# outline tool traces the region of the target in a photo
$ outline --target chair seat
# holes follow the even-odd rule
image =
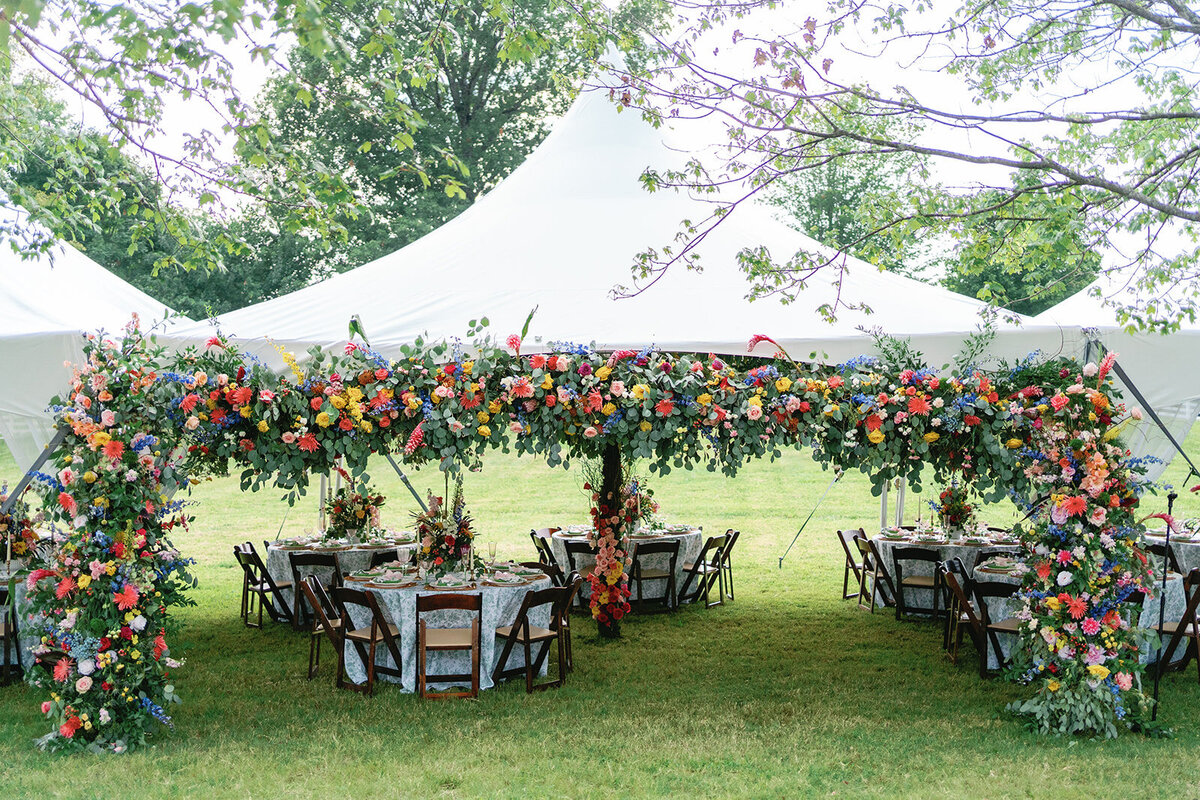
[[[670,577],[671,573],[667,570],[655,569],[650,569],[642,568],[638,574],[642,580],[659,579],[665,579]]]
[[[367,628],[351,630],[345,635],[348,639],[357,641],[370,642],[372,638],[372,629],[368,626]],[[398,628],[394,625],[387,625],[390,635],[394,637],[399,637]],[[382,641],[382,636],[378,637],[377,641]]]
[[[988,627],[992,630],[1003,633],[1018,633],[1022,625],[1022,621],[1014,617],[1005,619],[998,622],[990,623]]]
[[[934,576],[914,575],[916,576],[908,576],[904,578],[901,584],[903,586],[921,588],[934,588],[936,580]]]
[[[551,630],[539,627],[531,624],[528,628],[528,641],[533,642],[538,642],[553,639],[557,637],[557,633]],[[502,626],[496,628],[496,635],[505,638],[513,638],[517,641],[522,642],[526,641],[526,637],[524,629],[519,629],[514,636],[513,626]]]
[[[684,570],[688,572],[694,572],[704,574],[709,574],[719,572],[719,566],[715,566],[711,564],[705,563],[698,564],[692,563],[685,563],[683,566]]]
[[[265,592],[270,591],[270,585],[264,581],[256,584],[250,584],[250,590],[258,592]],[[275,587],[281,590],[286,589],[291,589],[293,585],[292,581],[275,581]]]
[[[472,628],[425,628],[425,645],[427,650],[446,650],[469,649],[473,647]]]

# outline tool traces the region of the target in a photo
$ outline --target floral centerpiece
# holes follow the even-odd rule
[[[0,513],[0,558],[4,558],[6,562],[15,559],[22,560],[31,554],[38,540],[35,527],[41,519],[41,514],[30,516],[28,504],[18,499],[9,513]],[[6,483],[0,486],[0,506],[8,500],[8,488]]]
[[[339,489],[326,501],[325,508],[327,519],[325,538],[364,538],[380,527],[379,509],[385,504],[385,497],[367,486],[360,491],[346,487]]]
[[[975,506],[969,502],[970,496],[968,490],[954,483],[944,489],[939,496],[939,501],[933,505],[940,518],[944,530],[951,535],[959,535],[969,529],[973,530],[975,517]]]
[[[420,547],[420,559],[427,572],[437,576],[469,569],[474,535],[472,519],[466,511],[461,478],[456,483],[454,494],[450,503],[446,504],[444,498],[428,493],[428,510],[414,515],[414,527]]]

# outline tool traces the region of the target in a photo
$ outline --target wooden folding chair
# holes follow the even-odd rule
[[[335,603],[340,613],[343,640],[352,645],[364,665],[367,675],[366,684],[355,684],[346,680],[343,648],[339,648],[339,665],[336,685],[340,688],[349,688],[369,695],[373,694],[376,674],[382,674],[402,679],[403,667],[398,627],[388,621],[374,594],[342,586],[335,589],[333,593]],[[363,609],[371,622],[368,627],[356,628],[350,613],[352,607]],[[394,667],[376,663],[377,648],[382,642],[393,661]]]
[[[464,697],[479,697],[480,679],[482,599],[480,594],[437,593],[420,595],[416,599],[418,693],[422,698],[437,699]],[[444,674],[432,675],[427,673],[427,652],[463,651],[471,651],[471,672],[467,674]],[[427,613],[447,609],[473,611],[475,615],[470,628],[429,628],[422,617]],[[470,692],[452,691],[432,692],[427,689],[428,682],[452,682],[470,680]]]
[[[1185,638],[1189,640],[1185,650],[1184,658],[1176,668],[1185,669],[1192,658],[1196,657],[1198,678],[1200,681],[1200,568],[1194,568],[1184,579],[1184,587],[1186,602],[1185,611],[1179,622],[1167,622],[1154,626],[1161,636],[1170,635],[1169,643],[1157,668],[1161,673],[1170,668],[1173,655],[1178,646]]]
[[[594,558],[598,551],[585,541],[563,541],[568,563],[568,571],[578,573],[586,582],[594,569],[594,563],[584,566],[578,565],[576,557],[585,555]],[[581,594],[577,596],[577,604],[579,608],[584,610],[588,608],[585,598]]]
[[[308,572],[316,570],[331,570],[330,577],[322,582],[327,591],[331,591],[344,583],[338,560],[335,553],[287,552],[292,578],[291,586],[299,587],[303,581],[302,570]],[[302,630],[310,626],[309,608],[304,602],[303,592],[294,590],[292,612],[293,626],[294,630]]]
[[[242,594],[241,616],[246,627],[262,628],[264,606],[269,616],[273,621],[291,625],[293,621],[292,612],[283,591],[292,589],[293,585],[291,581],[275,582],[252,545],[249,541],[240,546],[235,546],[234,551],[235,558],[242,567],[244,576]],[[249,618],[254,611],[257,604],[257,623],[252,623]]]
[[[636,605],[640,614],[645,611],[644,585],[648,582],[665,581],[664,594],[660,602],[664,611],[675,611],[678,606],[676,579],[676,566],[678,557],[679,543],[678,538],[665,541],[653,542],[635,542],[633,549],[630,579],[636,592]],[[643,566],[643,558],[656,555],[667,555],[668,569],[651,568]]]
[[[893,550],[892,557],[895,575],[896,620],[903,620],[909,612],[928,613],[936,620],[939,615],[939,596],[941,588],[936,566],[942,559],[937,550],[921,547],[898,547]],[[931,590],[932,602],[930,607],[913,606],[905,600],[905,588],[912,590]],[[929,575],[905,574],[905,562],[921,562],[930,564],[934,574]]]
[[[1013,597],[1019,589],[1019,585],[1014,583],[973,580],[972,591],[975,598],[981,622],[985,633],[983,650],[981,654],[981,677],[987,677],[989,647],[996,653],[998,666],[1002,669],[1008,660],[1003,654],[999,641],[998,634],[1019,634],[1021,623],[1019,619],[1010,616],[997,621],[993,620],[988,601],[995,599],[1007,599]]]
[[[983,660],[983,669],[980,674],[986,674],[986,630],[971,600],[971,585],[960,560],[956,558],[938,565],[941,581],[949,596],[947,604],[948,612],[943,644],[944,648],[949,654],[951,663],[957,664],[959,650],[961,646],[964,631],[970,634],[973,644]]]
[[[864,536],[856,536],[854,542],[862,557],[862,566],[858,606],[874,613],[877,594],[885,606],[894,606],[896,593],[893,583],[874,542]]]
[[[311,575],[304,578],[299,584],[301,591],[313,613],[310,631],[310,647],[308,679],[312,680],[319,670],[320,662],[321,636],[327,636],[339,657],[339,675],[341,670],[340,662],[344,655],[343,622],[339,611],[325,590],[318,577]]]
[[[576,573],[572,572],[565,581],[567,591],[552,623],[552,628],[560,632],[563,638],[566,670],[573,671],[573,658],[570,614],[585,581]]]
[[[685,562],[683,566],[683,581],[678,593],[678,603],[694,602],[702,597],[707,609],[724,603],[722,563],[722,554],[727,545],[728,537],[723,535],[708,538],[696,560],[690,563]],[[718,601],[710,601],[710,593],[714,586],[718,587]]]
[[[555,560],[550,542],[553,533],[558,532],[560,528],[552,527],[530,531],[530,536],[535,548],[539,561],[545,564],[554,564]]]
[[[530,569],[537,569],[543,572],[551,581],[554,586],[562,588],[567,585],[561,569],[555,563],[545,563],[541,561],[528,561],[526,562],[518,562],[519,565]]]
[[[493,681],[498,682],[521,674],[525,676],[527,693],[563,685],[566,673],[566,657],[562,628],[554,630],[553,621],[563,603],[568,590],[561,587],[551,587],[545,589],[527,592],[513,624],[496,628],[494,636],[505,641],[500,656],[492,673]],[[557,643],[558,655],[558,677],[552,681],[535,684],[535,678],[547,656],[552,642]],[[529,617],[532,610],[550,605],[550,627],[544,628],[531,624]],[[506,667],[513,648],[518,644],[522,646],[524,653],[524,666]],[[534,656],[535,645],[538,650]]]
[[[862,564],[854,557],[857,550],[853,543],[856,536],[862,536],[865,540],[865,533],[863,529],[840,530],[836,532],[845,554],[842,600],[860,597],[858,588],[862,583]],[[850,578],[853,573],[856,592],[849,592]]]
[[[20,676],[23,672],[20,662],[20,648],[17,616],[11,592],[6,592],[6,604],[0,606],[0,640],[3,644],[3,662],[0,668],[0,685],[8,685],[16,676]]]
[[[726,532],[726,543],[721,553],[721,569],[720,592],[722,601],[726,598],[730,601],[734,601],[732,557],[732,551],[740,536],[740,531],[729,528]]]

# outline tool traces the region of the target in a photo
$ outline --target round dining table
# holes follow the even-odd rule
[[[896,581],[895,551],[901,548],[914,547],[936,551],[938,561],[947,561],[953,558],[959,559],[969,575],[984,550],[1000,550],[1007,553],[1020,553],[1020,546],[1013,538],[990,536],[974,540],[951,540],[934,532],[926,538],[909,533],[903,535],[882,533],[871,539],[879,555],[881,563],[892,581]],[[927,588],[911,588],[904,589],[906,605],[910,607],[932,608],[932,590]],[[903,573],[907,576],[933,576],[935,566],[931,561],[905,561]],[[877,587],[877,602],[882,601],[882,587]]]
[[[677,526],[671,529],[655,530],[645,529],[629,537],[631,558],[639,543],[679,541],[679,550],[675,565],[676,591],[683,589],[685,563],[693,563],[700,555],[704,543],[703,528],[690,526]],[[566,551],[566,542],[587,542],[592,530],[589,526],[578,525],[558,530],[550,536],[550,545],[556,563],[566,576],[572,570]],[[664,580],[645,581],[642,597],[647,600],[656,600],[664,598],[668,583]],[[668,554],[651,554],[640,560],[644,569],[666,570],[669,566],[670,559]],[[575,564],[577,571],[595,564],[595,556],[588,554],[577,554]],[[585,597],[589,596],[589,586],[585,583],[580,594]],[[636,588],[631,585],[632,601],[637,599]]]
[[[515,623],[526,593],[552,586],[547,576],[532,578],[518,585],[491,585],[481,579],[466,590],[455,590],[453,594],[478,594],[482,596],[480,689],[493,687],[492,672],[503,647],[497,647],[496,628]],[[347,583],[375,594],[384,616],[399,630],[399,645],[403,662],[401,685],[403,692],[415,692],[417,687],[417,637],[416,602],[417,596],[438,593],[437,589],[420,580],[417,585],[400,588],[381,588],[368,583]],[[469,651],[428,652],[427,674],[470,674],[471,658]],[[476,613],[462,610],[441,610],[422,614],[428,627],[469,628]],[[344,647],[345,666],[348,678],[358,684],[366,681],[366,667],[351,644]],[[531,625],[549,629],[551,612],[549,604],[530,610],[529,617]],[[369,628],[372,620],[365,610],[352,606],[348,609],[355,628]],[[385,646],[378,646],[375,663],[395,668],[394,660]],[[506,668],[524,666],[523,647],[513,647]],[[431,689],[449,688],[449,684],[429,683]],[[378,680],[396,681],[393,677],[377,673]],[[540,674],[545,675],[548,659],[541,665]]]
[[[378,551],[397,550],[403,559],[405,553],[415,554],[417,546],[415,542],[401,544],[373,545],[360,545],[339,547],[305,546],[291,546],[279,543],[271,543],[267,550],[267,558],[266,565],[268,572],[276,583],[291,582],[293,577],[289,555],[293,553],[314,553],[331,554],[335,556],[342,574],[365,570],[369,567],[372,556]],[[326,584],[332,573],[328,568],[304,568],[300,570],[302,576],[316,575]],[[281,589],[289,608],[293,602],[291,589]],[[416,556],[409,556],[409,561]]]

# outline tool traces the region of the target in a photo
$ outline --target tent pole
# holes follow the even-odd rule
[[[422,511],[427,512],[428,509],[424,501],[411,484],[409,480],[390,453],[385,451],[384,456],[421,507]]]
[[[20,496],[33,480],[33,476],[41,469],[61,444],[70,430],[67,426],[60,426],[18,483],[10,493],[4,503],[0,505],[0,513],[7,514],[12,510]]]
[[[887,527],[888,517],[888,497],[890,481],[885,481],[882,489],[881,496],[880,529],[882,530]]]
[[[899,478],[897,481],[897,495],[895,517],[895,523],[898,528],[904,524],[904,517],[906,494],[906,478]]]

